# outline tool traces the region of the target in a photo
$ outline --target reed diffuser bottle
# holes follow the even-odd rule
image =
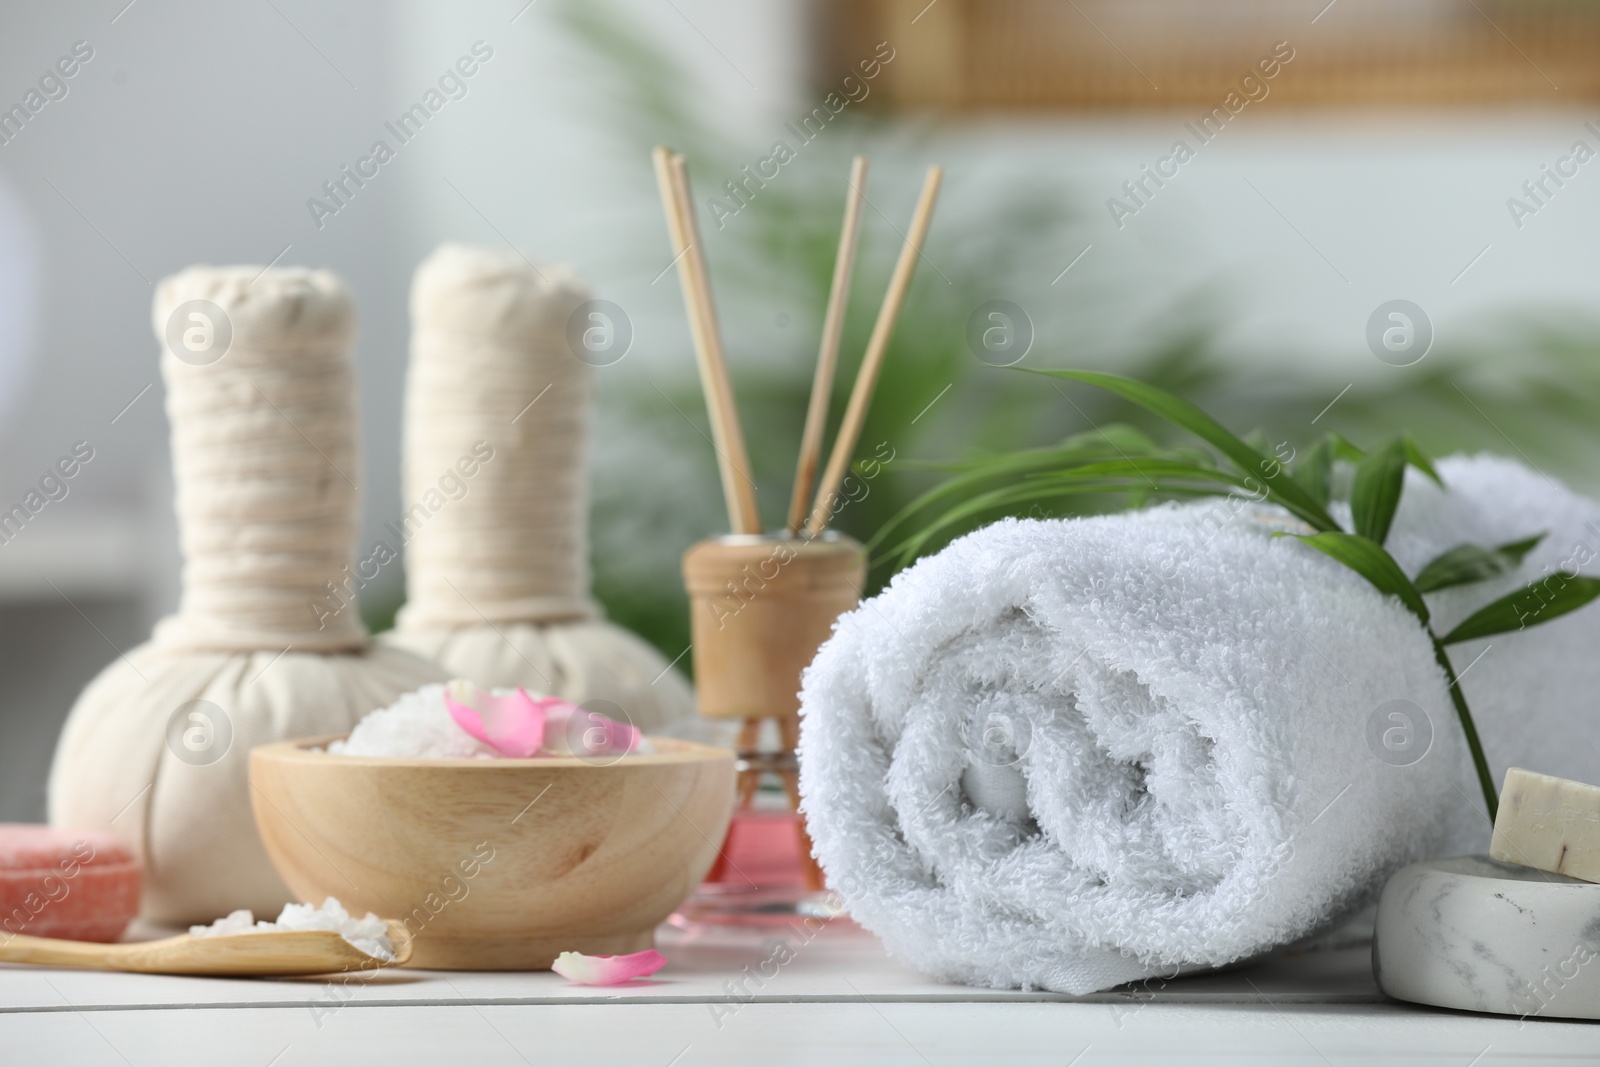
[[[868,568],[861,544],[826,529],[836,510],[895,325],[925,240],[941,179],[940,167],[930,168],[865,352],[825,470],[817,476],[862,214],[867,160],[855,158],[786,529],[764,534],[720,337],[683,157],[659,146],[653,159],[683,291],[733,534],[694,544],[682,559],[689,600],[699,712],[710,720],[737,721],[737,803],[727,839],[708,880],[677,914],[680,922],[783,923],[795,914],[836,915],[797,805],[800,677],[842,613],[857,607]]]

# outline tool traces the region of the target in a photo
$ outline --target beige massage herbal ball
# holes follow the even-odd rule
[[[567,267],[535,267],[515,251],[445,244],[419,266],[412,287],[412,354],[407,386],[404,452],[406,512],[392,529],[406,546],[409,601],[385,641],[423,654],[483,687],[516,687],[561,696],[653,732],[693,715],[693,695],[684,679],[651,645],[603,619],[590,594],[587,558],[588,439],[592,417],[594,367],[623,354],[626,326],[605,303],[594,301]],[[592,351],[584,342],[599,338],[603,351]]]
[[[143,917],[165,923],[207,922],[240,907],[273,916],[290,897],[259,843],[251,808],[246,756],[252,746],[285,739],[347,731],[363,715],[422,685],[449,677],[440,667],[400,649],[369,646],[352,596],[331,596],[348,585],[359,532],[358,422],[352,362],[353,306],[344,285],[329,272],[290,269],[193,267],[160,283],[152,317],[161,345],[185,576],[179,610],[157,626],[151,641],[119,657],[88,686],[70,713],[55,755],[49,787],[50,822],[64,828],[105,829],[131,845],[145,864]]]

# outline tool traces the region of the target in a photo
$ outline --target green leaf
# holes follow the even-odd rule
[[[1017,367],[1021,371],[1090,384],[1111,392],[1194,434],[1223,453],[1246,476],[1260,479],[1267,488],[1271,501],[1282,506],[1317,530],[1334,531],[1340,529],[1322,504],[1291,478],[1279,461],[1262,455],[1198,407],[1162,389],[1126,377],[1098,372],[1069,370],[1047,370]]]
[[[956,503],[930,522],[883,554],[909,563],[939,533],[995,509],[1021,503],[1095,495],[1150,492],[1172,496],[1223,495],[1233,488],[1243,488],[1242,477],[1205,466],[1167,461],[1130,459],[1104,462],[1066,471],[1045,471],[1019,481],[1013,481]]]
[[[1086,450],[1110,450],[1122,453],[1152,453],[1160,451],[1161,447],[1147,434],[1138,428],[1125,423],[1107,423],[1093,429],[1071,435],[1061,442],[1061,446],[1078,448]]]
[[[1406,459],[1409,464],[1422,472],[1441,488],[1445,487],[1431,461],[1409,435],[1404,435],[1402,439],[1405,449]]]
[[[1328,435],[1328,439],[1332,445],[1335,459],[1355,463],[1361,462],[1366,457],[1366,452],[1335,432]]]
[[[1380,545],[1366,537],[1339,532],[1322,532],[1312,535],[1295,535],[1279,534],[1275,536],[1295,536],[1359,573],[1381,592],[1399,597],[1404,604],[1426,626],[1429,620],[1429,611],[1420,594],[1388,552]]]
[[[1399,438],[1382,448],[1369,454],[1357,466],[1352,487],[1351,502],[1354,532],[1380,545],[1384,542],[1398,506],[1404,484],[1404,476],[1407,463],[1405,438]]]
[[[1108,459],[1173,454],[1172,450],[1162,451],[1140,432],[1124,426],[1109,425],[1104,428],[1072,436],[1057,446],[995,456],[986,456],[939,466],[958,473],[914,499],[882,525],[866,545],[869,555],[913,516],[942,501],[976,492],[1033,472],[1072,469],[1083,464]]]
[[[1547,535],[1547,532],[1542,532],[1525,539],[1496,546],[1495,551],[1509,558],[1513,565],[1519,565],[1527,554],[1541,543]]]
[[[901,460],[906,466],[931,470],[969,472],[1038,459],[1068,464],[1075,461],[1117,455],[1128,456],[1165,454],[1172,450],[1159,445],[1137,428],[1121,423],[1109,423],[1095,429],[1070,435],[1052,446],[993,454],[980,454],[963,459],[938,461]]]
[[[1064,483],[1056,480],[1007,485],[960,502],[893,547],[877,555],[873,559],[893,558],[902,566],[914,559],[942,532],[960,527],[965,522],[990,511],[1024,503],[1052,500],[1064,500],[1086,495],[1110,495],[1115,493],[1137,491],[1135,480],[1124,479],[1119,481],[1087,481],[1077,484]],[[1159,491],[1172,496],[1216,495],[1216,490],[1162,484]]]
[[[1420,593],[1429,593],[1447,588],[1479,582],[1507,573],[1519,565],[1524,556],[1544,538],[1544,533],[1528,539],[1503,545],[1492,549],[1468,543],[1457,545],[1432,560],[1418,574],[1413,583]]]
[[[1213,467],[1156,457],[1138,459],[1108,460],[1087,464],[1065,471],[1046,471],[1028,475],[1033,480],[1051,479],[1068,480],[1118,478],[1127,479],[1131,488],[1138,488],[1142,480],[1146,488],[1158,493],[1162,491],[1161,486],[1172,479],[1191,479],[1206,483],[1214,483],[1247,491],[1251,489],[1249,479]]]
[[[1491,603],[1473,614],[1440,639],[1442,643],[1449,644],[1524,629],[1528,626],[1550,621],[1584,606],[1600,595],[1600,578],[1585,576],[1570,577],[1564,574],[1556,573],[1526,586]]]
[[[1317,502],[1326,507],[1330,499],[1334,456],[1334,445],[1331,438],[1325,437],[1310,449],[1295,471],[1293,476]]]

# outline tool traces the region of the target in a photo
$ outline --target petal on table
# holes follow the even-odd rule
[[[552,964],[552,970],[573,982],[584,985],[603,986],[620,984],[636,978],[648,977],[663,967],[667,961],[663,955],[652,949],[625,955],[613,956],[594,956],[573,952],[562,952]]]

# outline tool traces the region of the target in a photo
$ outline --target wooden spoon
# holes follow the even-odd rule
[[[400,966],[412,956],[412,936],[401,922],[385,919],[395,956],[387,961],[365,954],[334,931],[260,931],[201,937],[183,935],[147,942],[109,944],[17,935],[0,942],[0,962],[6,962],[158,974],[210,976],[280,976],[311,975]]]

